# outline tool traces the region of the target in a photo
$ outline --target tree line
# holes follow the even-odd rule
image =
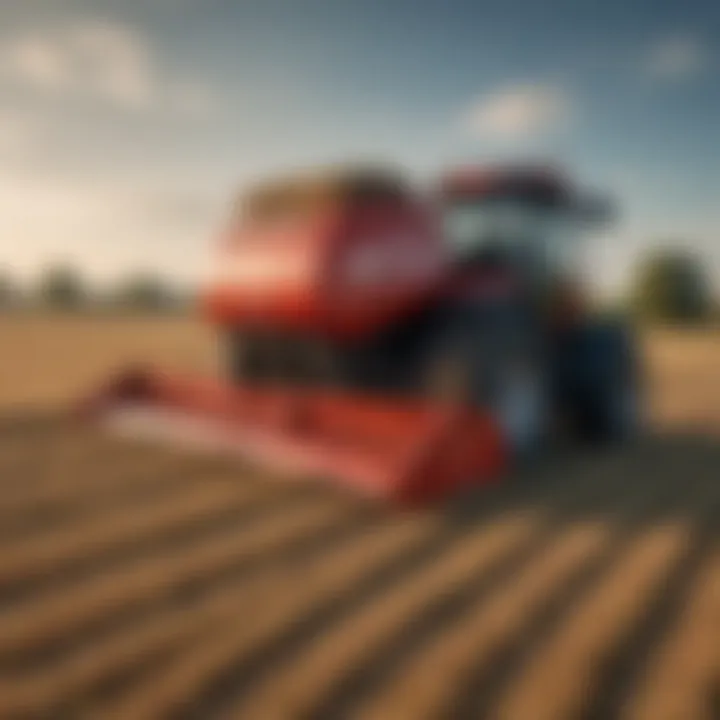
[[[682,250],[658,250],[646,255],[636,267],[628,292],[622,301],[623,308],[642,320],[681,324],[688,324],[720,318],[720,307],[704,264],[700,258]],[[22,291],[9,274],[0,272],[0,307],[27,306],[44,307],[61,310],[71,310],[92,307],[104,307],[140,311],[170,310],[186,306],[191,298],[190,293],[178,290],[151,273],[139,273],[128,276],[113,289],[100,293],[92,291],[77,270],[67,265],[48,267],[31,291]]]
[[[23,287],[7,272],[0,271],[0,308],[25,307],[43,308],[66,311],[101,308],[144,311],[157,311],[178,309],[187,305],[190,299],[191,293],[167,282],[152,273],[135,273],[127,276],[112,287],[101,290],[93,289],[79,271],[70,265],[56,265],[48,267],[31,287]]]
[[[700,258],[690,253],[677,250],[654,251],[642,260],[635,272],[628,299],[630,310],[638,317],[656,321],[680,324],[687,324],[720,319],[720,309],[719,298],[714,294],[712,282],[705,266]]]

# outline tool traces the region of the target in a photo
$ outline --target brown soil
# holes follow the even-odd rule
[[[578,717],[698,720],[720,717],[720,335],[657,333],[646,339],[654,432],[631,449],[565,452],[493,489],[430,512],[408,514],[368,505],[331,488],[279,479],[236,461],[134,441],[121,441],[70,423],[57,408],[121,363],[145,358],[200,370],[216,363],[210,335],[197,324],[181,320],[1,318],[0,417],[0,718],[339,718],[493,718],[535,720]]]

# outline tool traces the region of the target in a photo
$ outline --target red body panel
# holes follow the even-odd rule
[[[221,249],[220,272],[203,296],[204,307],[211,321],[226,325],[254,325],[313,332],[352,338],[370,334],[424,303],[435,294],[445,278],[448,265],[439,230],[427,209],[416,203],[404,202],[354,209],[255,228],[243,226],[232,233]]]
[[[464,487],[495,482],[507,461],[505,444],[498,427],[488,416],[466,409],[317,392],[307,393],[228,386],[211,379],[172,376],[157,372],[131,372],[116,379],[82,406],[83,414],[99,419],[145,410],[156,410],[167,423],[169,413],[187,420],[205,441],[211,435],[210,445],[235,450],[279,470],[295,474],[315,474],[338,480],[368,496],[384,498],[408,505],[421,505],[445,499]]]

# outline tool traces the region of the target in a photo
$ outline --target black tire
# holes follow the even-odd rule
[[[604,322],[586,325],[575,330],[565,343],[563,363],[565,374],[559,381],[564,384],[564,411],[569,420],[571,435],[582,441],[604,444],[629,441],[638,435],[642,428],[642,375],[637,351],[632,333],[620,322]]]

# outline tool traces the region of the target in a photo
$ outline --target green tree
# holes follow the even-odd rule
[[[53,308],[64,309],[78,308],[86,300],[86,293],[83,280],[79,272],[69,266],[63,265],[49,267],[45,272],[40,281],[38,293],[40,302]]]
[[[641,317],[645,319],[669,322],[695,322],[708,318],[712,312],[713,302],[711,287],[700,259],[693,254],[680,250],[666,250],[652,253],[642,260],[637,270],[631,293],[631,300],[634,311]]]

